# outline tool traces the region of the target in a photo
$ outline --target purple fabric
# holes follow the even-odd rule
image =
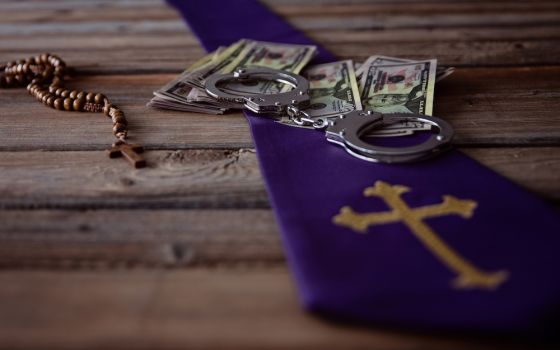
[[[356,159],[341,148],[327,142],[323,133],[281,125],[247,113],[271,202],[281,230],[289,263],[297,281],[302,303],[309,310],[344,319],[380,325],[425,329],[496,332],[533,332],[549,334],[557,329],[560,294],[560,276],[557,271],[560,236],[560,218],[555,210],[540,199],[456,150],[425,162],[402,165],[375,164]],[[342,206],[350,206],[357,212],[381,212],[389,209],[380,198],[364,197],[363,190],[379,180],[412,188],[402,197],[410,207],[441,203],[443,194],[476,201],[478,205],[470,220],[453,214],[423,220],[446,243],[478,268],[491,271],[506,269],[510,277],[495,290],[452,288],[450,283],[457,275],[444,264],[402,223],[369,226],[366,235],[331,222]],[[228,1],[211,0],[197,1],[170,1],[179,11],[208,51],[244,38],[286,43],[315,44],[263,5],[252,0]],[[316,62],[335,61],[333,56],[321,48]]]

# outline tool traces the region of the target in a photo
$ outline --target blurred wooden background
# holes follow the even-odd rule
[[[109,121],[99,115],[56,112],[40,105],[23,90],[0,90],[0,349],[139,348],[153,349],[204,348],[265,349],[269,348],[462,349],[511,348],[512,342],[422,334],[383,329],[364,329],[326,322],[300,311],[257,163],[248,127],[241,114],[214,116],[153,110],[145,107],[153,92],[203,55],[203,50],[175,12],[157,0],[133,1],[3,0],[0,4],[0,62],[47,52],[56,53],[78,71],[70,86],[106,93],[128,116],[132,140],[144,144],[150,167],[133,171],[126,162],[108,159],[103,151],[112,141]],[[457,130],[456,144],[466,153],[557,206],[560,200],[560,3],[556,1],[490,1],[414,0],[407,1],[267,0],[269,6],[338,56],[361,60],[372,54],[418,59],[437,57],[440,64],[457,67],[456,73],[436,85],[435,114],[449,120]]]

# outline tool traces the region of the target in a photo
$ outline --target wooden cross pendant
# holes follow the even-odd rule
[[[108,149],[107,152],[110,158],[114,158],[123,156],[125,158],[136,168],[141,168],[146,166],[146,162],[144,158],[138,153],[143,153],[143,146],[136,144],[129,144],[121,140],[119,140],[112,145],[111,149]]]

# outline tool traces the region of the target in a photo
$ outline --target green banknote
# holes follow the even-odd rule
[[[295,73],[299,73],[303,68],[313,57],[316,53],[316,47],[309,45],[283,44],[256,41],[250,42],[241,54],[239,59],[231,62],[228,66],[223,69],[223,72],[231,72],[239,67],[263,67],[291,72]],[[233,94],[245,95],[248,94],[273,94],[290,88],[285,85],[270,81],[250,80],[242,83],[229,83],[219,87],[224,91]]]
[[[404,63],[413,62],[412,60],[390,57],[386,56],[375,55],[369,57],[364,63],[360,65],[360,67],[356,69],[356,76],[361,77],[364,71],[369,67],[373,65],[387,65]]]
[[[188,105],[194,102],[188,97],[196,87],[202,88],[204,79],[216,72],[220,71],[226,66],[237,59],[248,43],[246,40],[241,40],[226,48],[220,48],[214,52],[207,55],[200,60],[196,62],[175,79],[153,93],[161,99],[164,98],[178,102],[183,102]],[[196,107],[203,108],[210,107],[207,105],[200,105]]]
[[[191,111],[215,114],[221,114],[231,106],[226,103],[221,105],[210,99],[197,101],[193,101],[191,97],[192,93],[203,90],[197,90],[203,86],[204,79],[215,72],[220,71],[226,66],[237,59],[246,46],[248,42],[247,40],[241,40],[227,47],[221,47],[196,62],[176,78],[157,91],[154,91],[154,96],[147,106],[185,111]]]
[[[382,113],[411,113],[428,115],[432,114],[437,61],[433,59],[424,61],[404,62],[400,63],[379,65],[374,64],[363,67],[363,72],[361,78],[361,82],[362,92],[361,96],[363,105],[365,110],[370,110]]]
[[[284,70],[299,73],[302,69],[312,58],[316,52],[316,46],[269,43],[244,39],[229,46],[219,49],[196,62],[178,77],[154,93],[154,97],[147,105],[161,108],[221,114],[230,108],[240,107],[234,104],[222,101],[218,101],[211,97],[205,92],[204,85],[206,78],[215,73],[228,73],[239,67],[258,66]],[[287,90],[289,86],[273,82],[250,81],[237,84],[230,83],[220,87],[225,91],[242,95],[254,93],[265,93],[269,94]]]
[[[361,110],[362,106],[360,100],[360,96],[354,70],[353,64],[351,60],[346,60],[314,66],[306,70],[303,75],[307,78],[310,84],[310,107],[304,111],[312,117],[321,117],[326,118],[335,116],[355,110]]]
[[[369,57],[364,63],[356,67],[356,75],[359,81],[362,74],[369,66],[374,65],[382,65],[404,63],[409,63],[416,62],[413,60],[405,59],[393,57],[375,55]],[[438,82],[443,79],[454,73],[454,67],[448,67],[436,66],[436,77],[435,81]]]

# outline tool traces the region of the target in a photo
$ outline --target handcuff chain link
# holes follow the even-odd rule
[[[328,126],[328,120],[321,118],[314,119],[309,116],[309,114],[302,110],[297,106],[291,104],[286,108],[286,112],[290,119],[293,123],[299,126],[311,126],[312,128],[321,130],[324,129]]]

